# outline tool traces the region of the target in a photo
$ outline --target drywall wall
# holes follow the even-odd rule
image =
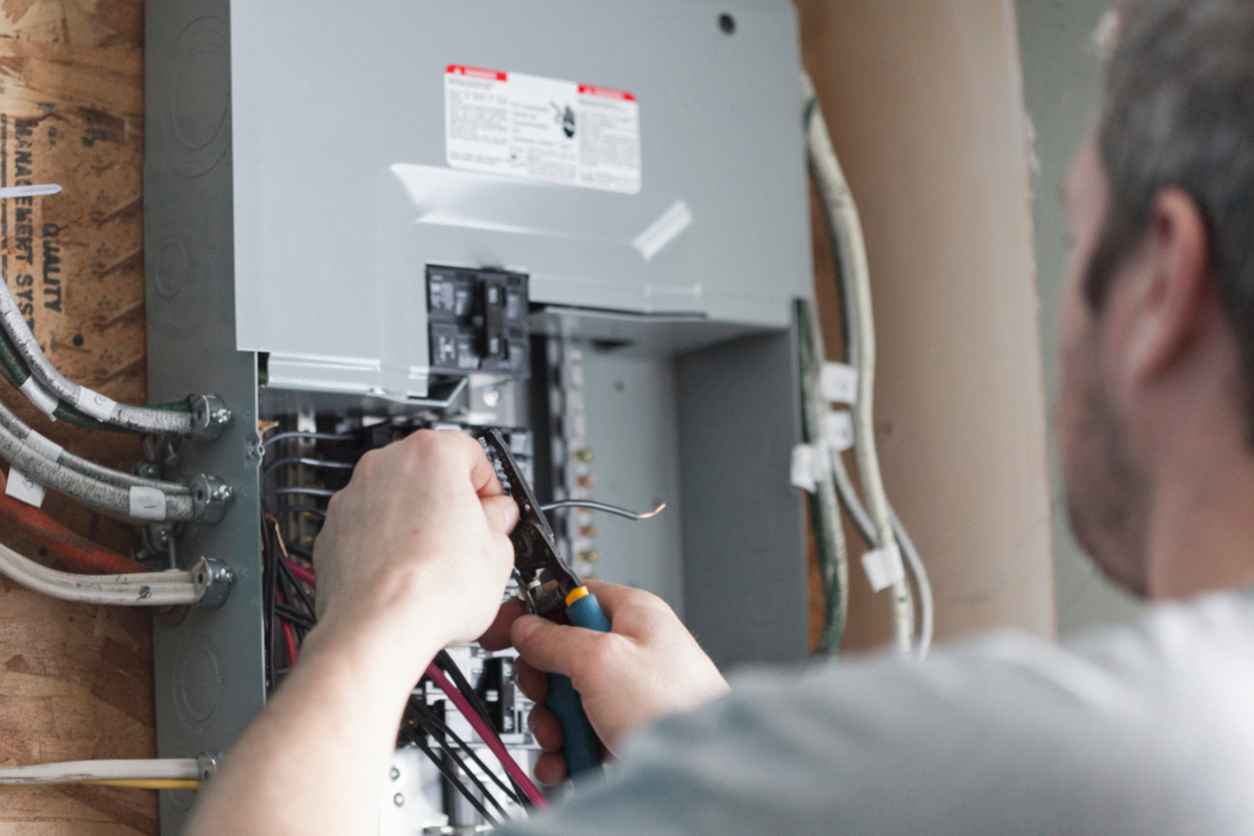
[[[1029,156],[1013,5],[995,0],[900,4],[866,0],[798,0],[804,53],[863,216],[873,278],[879,341],[876,426],[888,492],[925,553],[936,589],[938,634],[941,639],[1006,625],[1048,635],[1054,629],[1050,501],[1046,467],[1045,422],[1029,195]],[[876,647],[889,638],[886,595],[871,597],[855,551],[848,648]],[[820,240],[815,253],[830,353],[835,356],[838,321],[830,263]]]
[[[1034,128],[1036,165],[1033,179],[1037,277],[1041,303],[1041,342],[1049,402],[1056,393],[1056,339],[1057,301],[1066,270],[1065,219],[1057,193],[1070,159],[1094,113],[1100,92],[1100,67],[1092,35],[1100,18],[1110,4],[1107,0],[1019,0],[1017,7],[1026,104]],[[1055,454],[1051,447],[1052,494],[1055,502],[1054,547],[1056,602],[1059,633],[1064,635],[1091,625],[1131,618],[1141,611],[1139,605],[1104,579],[1074,541],[1067,522]]]

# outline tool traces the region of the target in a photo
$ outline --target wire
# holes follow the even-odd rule
[[[24,443],[6,428],[0,425],[0,457],[40,486],[61,492],[105,513],[126,520],[141,519],[147,521],[186,521],[194,519],[196,511],[191,496],[186,494],[168,494],[160,490],[136,487],[122,488],[70,469]]]
[[[527,800],[517,792],[517,787],[511,788],[485,763],[469,744],[460,737],[453,729],[426,706],[421,703],[420,698],[412,697],[416,711],[421,717],[423,722],[428,724],[442,734],[451,738],[457,746],[466,752],[474,762],[514,804],[525,804]]]
[[[810,494],[809,505],[814,528],[819,566],[827,592],[823,628],[816,648],[817,652],[830,654],[838,652],[844,631],[848,606],[848,552],[840,519],[835,486],[829,468],[815,481],[815,491]],[[819,388],[823,351],[822,337],[814,305],[804,300],[799,300],[797,317],[800,343],[803,432],[803,439],[821,451],[827,450],[822,435],[822,414],[828,408],[821,400]]]
[[[272,493],[277,496],[306,496],[321,499],[328,499],[335,495],[336,491],[328,489],[304,487],[281,487],[273,490]]]
[[[177,409],[131,405],[120,403],[64,377],[46,357],[22,315],[6,284],[0,281],[0,326],[27,367],[32,377],[59,401],[72,405],[103,423],[138,432],[188,434],[193,430],[192,413],[187,406]]]
[[[920,659],[926,658],[934,637],[934,600],[928,573],[915,544],[895,511],[893,511],[893,527],[896,541],[906,560],[906,568],[912,573],[918,592],[917,599],[920,611],[920,624],[916,652]],[[870,546],[874,543],[875,532],[870,518],[855,491],[843,458],[838,451],[832,451],[831,457],[836,486],[841,502],[849,513],[865,542]]]
[[[281,442],[291,440],[299,440],[314,441],[318,440],[346,442],[355,440],[353,434],[304,431],[286,431],[275,434],[263,442],[263,448],[267,450]]]
[[[663,502],[658,504],[652,510],[640,512],[603,502],[585,499],[571,499],[555,501],[542,505],[540,510],[546,512],[563,509],[578,508],[603,512],[631,520],[637,521],[650,519],[662,513],[668,505]]]
[[[449,680],[434,662],[426,669],[426,674],[445,694],[492,752],[507,774],[520,788],[535,807],[547,807],[547,801],[536,786],[512,757],[498,736],[484,720],[471,706],[467,699]]]
[[[167,494],[189,494],[191,489],[186,484],[148,478],[112,469],[71,453],[30,427],[0,402],[0,424],[26,446],[37,453],[41,453],[55,462],[90,478],[96,479],[104,483],[127,489],[131,487],[159,490]]]
[[[454,764],[455,768],[465,775],[474,786],[482,799],[490,803],[497,811],[502,819],[509,819],[509,813],[481,779],[466,763],[456,749],[449,746],[444,739],[445,734],[455,737],[462,747],[493,781],[503,788],[513,803],[518,802],[500,780],[460,738],[450,734],[451,730],[442,721],[438,721],[422,702],[420,697],[411,696],[411,702],[420,732],[434,739],[444,755]],[[437,721],[440,728],[436,728]]]
[[[437,769],[476,810],[488,823],[494,826],[499,825],[499,821],[491,814],[480,800],[474,796],[461,780],[456,771],[448,767],[433,751],[423,735],[413,739],[414,744],[424,753]],[[442,753],[447,754],[449,750],[442,748]]]
[[[119,760],[96,760],[61,762],[0,768],[0,785],[38,785],[80,783],[107,780],[176,780],[199,779],[200,772],[197,760],[189,758],[176,759]]]
[[[291,466],[301,466],[333,470],[351,471],[356,467],[353,463],[308,457],[295,456],[278,459],[264,468],[263,476],[267,475],[279,468]]]
[[[205,587],[194,582],[192,571],[174,570],[126,575],[80,575],[49,569],[0,544],[0,573],[23,586],[50,597],[66,601],[107,605],[152,607],[196,604],[204,594]]]
[[[111,780],[92,780],[80,782],[84,784],[113,787],[152,790],[198,790],[200,786],[200,781],[193,779],[115,779]]]
[[[132,574],[146,571],[145,567],[136,561],[111,551],[81,536],[35,507],[0,493],[0,523],[18,528],[31,537],[53,557],[79,572],[101,574]],[[0,492],[5,484],[5,476],[0,473]]]
[[[811,81],[803,73],[803,85],[807,94],[806,136],[811,170],[824,206],[841,278],[840,287],[846,307],[855,314],[848,320],[856,326],[856,332],[849,335],[852,344],[857,346],[857,354],[851,356],[858,371],[858,391],[853,410],[856,440],[855,454],[860,478],[868,499],[867,506],[874,524],[876,548],[883,549],[894,543],[891,508],[884,487],[874,435],[873,408],[875,361],[875,336],[869,270],[858,209],[836,154]],[[913,629],[913,603],[910,589],[903,578],[893,584],[895,643],[901,652],[911,649]]]

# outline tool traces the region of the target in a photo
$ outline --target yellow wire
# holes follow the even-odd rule
[[[92,785],[153,790],[195,790],[199,788],[200,781],[193,779],[94,779],[81,782]]]

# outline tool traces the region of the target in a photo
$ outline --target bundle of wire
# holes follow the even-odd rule
[[[846,359],[859,375],[853,413],[856,464],[868,501],[864,506],[856,492],[840,451],[829,449],[830,473],[820,482],[815,505],[821,562],[825,554],[833,566],[826,571],[829,601],[821,650],[836,652],[847,601],[847,553],[842,533],[831,526],[832,493],[837,494],[869,547],[880,550],[896,545],[905,559],[905,568],[915,580],[920,616],[918,640],[913,640],[915,596],[904,578],[892,584],[895,639],[899,650],[925,657],[932,641],[934,604],[929,578],[918,551],[890,504],[884,488],[873,430],[873,390],[875,367],[875,342],[869,270],[857,207],[835,151],[811,80],[803,73],[802,82],[806,99],[805,130],[810,168],[819,194],[836,262],[836,272],[844,315]],[[810,303],[801,304],[799,314],[802,333],[803,393],[808,438],[817,439],[820,434],[815,378],[825,352],[816,311]]]
[[[504,781],[451,726],[444,716],[444,703],[427,705],[424,698],[424,682],[420,682],[409,702],[397,741],[423,751],[446,781],[486,821],[495,825],[508,818],[506,803],[524,807],[544,807],[545,797],[509,752],[476,690],[447,651],[441,651],[427,668],[424,678],[440,691],[492,753],[508,779]],[[316,610],[311,596],[316,591],[316,578],[306,546],[287,543],[280,518],[285,512],[296,519],[316,511],[310,518],[318,528],[325,516],[320,507],[304,504],[303,498],[320,502],[336,492],[330,488],[305,485],[272,485],[267,477],[285,468],[299,466],[325,471],[346,479],[354,464],[306,450],[298,455],[280,456],[263,470],[271,512],[263,518],[264,581],[263,586],[268,658],[267,677],[273,689],[298,661],[300,644],[316,622]],[[267,452],[289,442],[349,444],[357,439],[352,433],[287,431],[274,434],[263,443]]]

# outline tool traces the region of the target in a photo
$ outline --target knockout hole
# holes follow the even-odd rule
[[[729,13],[723,13],[719,15],[718,21],[720,30],[725,34],[730,36],[735,33],[737,24],[734,16]]]

